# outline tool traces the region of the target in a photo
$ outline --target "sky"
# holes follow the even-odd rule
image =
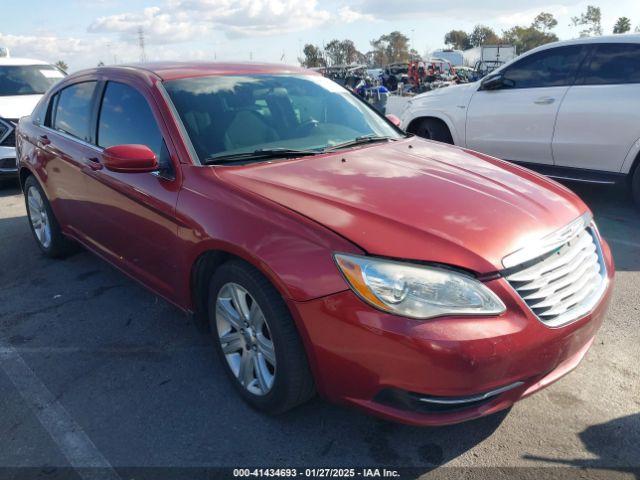
[[[602,0],[580,1],[529,0],[525,2],[492,0],[351,0],[50,0],[0,0],[0,45],[9,47],[12,56],[36,58],[52,62],[63,60],[71,71],[96,66],[100,61],[106,64],[139,62],[142,56],[138,43],[138,29],[144,30],[146,60],[177,60],[260,61],[296,64],[305,43],[322,45],[333,39],[352,39],[360,51],[368,52],[370,40],[397,29],[410,38],[412,46],[422,54],[442,47],[445,33],[453,29],[471,30],[476,23],[491,26],[498,34],[515,25],[529,25],[537,13],[544,11],[554,14],[559,22],[554,32],[562,39],[577,38],[580,29],[570,26],[572,16],[579,15],[590,4],[601,7],[604,34],[610,34],[617,17],[624,16],[631,18],[634,29],[640,25],[640,0]]]

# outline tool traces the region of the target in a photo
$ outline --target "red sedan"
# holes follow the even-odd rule
[[[593,341],[609,300],[614,268],[609,248],[600,236],[588,208],[569,190],[528,170],[467,150],[404,135],[395,125],[346,90],[315,73],[291,67],[261,65],[166,63],[98,68],[67,77],[44,96],[30,117],[21,118],[17,139],[20,175],[32,231],[41,251],[52,257],[65,256],[79,243],[185,311],[208,322],[218,354],[239,394],[255,408],[272,413],[283,412],[319,393],[328,399],[358,406],[383,417],[419,425],[455,423],[496,412],[560,378],[578,364]]]

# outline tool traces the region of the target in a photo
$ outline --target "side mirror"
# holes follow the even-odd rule
[[[400,128],[401,122],[400,118],[393,114],[387,114],[386,117],[392,124],[399,128]]]
[[[144,145],[131,144],[113,146],[106,148],[103,153],[103,162],[105,167],[111,171],[123,173],[143,173],[156,171],[159,167],[155,153],[148,147]]]
[[[501,88],[505,86],[504,77],[500,74],[495,74],[497,75],[492,75],[485,78],[481,83],[481,90],[496,90]]]

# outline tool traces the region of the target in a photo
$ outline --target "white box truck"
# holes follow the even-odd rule
[[[516,57],[516,51],[515,46],[509,45],[484,45],[463,51],[464,65],[476,69],[481,76],[486,75],[506,62],[510,61]]]

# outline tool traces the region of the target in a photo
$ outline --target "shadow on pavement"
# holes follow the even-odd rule
[[[0,198],[20,194],[20,187],[17,179],[4,179],[0,178]]]
[[[572,183],[565,184],[581,197],[594,213],[594,217],[601,233],[609,244],[612,250],[617,271],[640,271],[640,207],[635,206],[628,189],[621,186],[591,185]]]
[[[587,451],[596,457],[588,459],[566,459],[566,460],[525,455],[524,459],[537,460],[585,469],[608,470],[614,470],[620,472],[628,472],[634,474],[636,478],[640,478],[640,412],[626,416],[614,419],[605,423],[590,426],[580,433],[579,436]]]

